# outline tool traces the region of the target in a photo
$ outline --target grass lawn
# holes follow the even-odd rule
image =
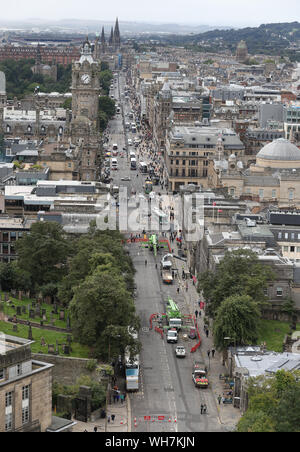
[[[67,339],[68,334],[55,332],[37,328],[32,328],[32,335],[35,342],[31,347],[32,353],[39,353],[48,354],[48,344],[53,344],[56,350],[56,341],[58,341],[58,345],[59,355],[63,356],[67,356],[81,358],[89,358],[89,348],[74,342],[71,343],[72,351],[69,355],[63,355],[63,349],[62,344],[68,344]],[[0,331],[5,334],[9,335],[23,338],[28,339],[28,326],[18,325],[18,332],[13,332],[13,324],[1,321],[0,322]],[[41,346],[41,340],[43,337],[47,346]]]
[[[31,308],[31,303],[36,300],[25,298],[21,301],[9,295],[9,299],[13,302],[14,307],[21,306],[25,306],[27,311],[26,314],[21,314],[16,317],[23,320],[28,320],[32,322],[38,323],[43,319],[35,315],[35,319],[29,319],[28,304]],[[58,314],[52,314],[53,322],[53,326],[60,328],[67,328],[67,324],[66,320],[59,320],[59,313],[60,309],[58,305]],[[40,310],[45,309],[46,311],[47,321],[44,322],[44,325],[51,325],[50,319],[50,315],[54,307],[48,304],[40,304]],[[16,313],[16,309],[13,308],[6,303],[4,303],[4,313],[10,317],[13,317]],[[68,311],[69,310],[65,309],[65,319],[67,319]],[[1,293],[2,299],[3,301],[3,293]]]
[[[283,350],[282,346],[285,335],[290,332],[290,325],[289,323],[271,320],[261,320],[259,328],[259,335],[258,344],[266,343],[267,350],[272,351],[278,352],[282,352]],[[299,332],[300,328],[300,324],[298,324],[297,329]]]

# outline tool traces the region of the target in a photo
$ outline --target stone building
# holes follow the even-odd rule
[[[37,361],[32,359],[31,354],[31,347],[32,341],[5,335],[0,336],[0,405],[0,432],[46,432],[52,423],[52,365]]]
[[[247,61],[248,57],[248,50],[246,42],[242,40],[239,43],[237,46],[236,54],[236,58],[239,63],[244,63]]]
[[[244,146],[235,132],[231,130],[222,130],[213,127],[191,126],[173,126],[167,135],[166,146],[165,160],[168,176],[169,186],[172,191],[178,191],[180,186],[190,184],[201,185],[205,187],[209,187],[209,159],[214,155],[218,140],[221,136],[225,154],[230,155],[233,153],[240,157],[244,152]]]
[[[211,187],[220,187],[227,188],[229,195],[233,197],[252,200],[267,205],[271,203],[281,208],[300,208],[300,152],[299,148],[289,141],[282,138],[280,138],[262,148],[256,157],[256,164],[245,170],[239,163],[235,155],[230,156],[230,158],[223,161],[216,158],[209,166],[210,179]]]

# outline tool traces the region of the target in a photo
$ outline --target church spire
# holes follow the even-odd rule
[[[112,46],[113,46],[114,42],[114,31],[112,26],[111,29],[111,34],[109,40],[109,45]]]
[[[114,44],[116,48],[119,48],[120,46],[120,34],[118,18],[116,20],[114,32]]]

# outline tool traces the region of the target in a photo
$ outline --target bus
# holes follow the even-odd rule
[[[140,162],[139,168],[141,172],[141,173],[146,174],[148,173],[148,165],[144,162]]]
[[[153,184],[151,180],[147,180],[145,183],[145,194],[150,194],[153,190]]]
[[[139,379],[140,363],[140,359],[139,355],[132,356],[131,351],[129,345],[125,350],[125,361],[126,383],[126,391],[139,391]],[[128,328],[129,335],[136,341],[138,340],[138,334],[132,329]]]
[[[118,162],[116,158],[113,158],[111,161],[111,166],[112,170],[118,170]]]
[[[137,162],[135,158],[131,158],[130,166],[131,170],[136,170],[137,168]]]

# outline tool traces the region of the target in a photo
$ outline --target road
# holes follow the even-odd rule
[[[140,340],[142,344],[141,359],[141,382],[139,392],[130,395],[132,432],[222,432],[222,426],[219,421],[218,412],[214,396],[210,389],[196,389],[192,381],[192,364],[194,359],[201,357],[201,352],[197,351],[195,355],[189,353],[195,342],[189,339],[186,343],[181,336],[179,344],[185,346],[188,353],[186,358],[181,360],[176,357],[174,351],[175,346],[167,343],[160,335],[153,330],[149,330],[149,318],[154,313],[164,313],[166,299],[171,296],[178,305],[183,313],[189,314],[188,307],[182,294],[182,287],[178,296],[177,291],[178,283],[171,286],[166,286],[162,283],[159,267],[161,256],[166,252],[162,249],[157,257],[139,243],[131,243],[130,252],[136,271],[135,279],[137,287],[136,309],[141,321]],[[134,138],[124,130],[124,119],[131,109],[131,104],[119,95],[124,92],[125,84],[125,76],[120,73],[119,80],[114,89],[114,96],[118,103],[123,106],[124,116],[118,114],[109,124],[109,147],[116,143],[121,151],[127,146],[127,138]],[[129,160],[126,151],[124,157],[118,157],[118,171],[112,173],[114,185],[127,187],[129,194],[133,190],[139,193],[144,193],[143,189],[145,178],[140,172],[130,170]],[[208,408],[208,414],[200,416],[200,403],[205,403]],[[120,180],[129,175],[132,180],[126,183]],[[143,162],[151,158],[143,156]],[[160,186],[154,190],[163,192]],[[146,258],[148,262],[147,268],[145,264]]]

